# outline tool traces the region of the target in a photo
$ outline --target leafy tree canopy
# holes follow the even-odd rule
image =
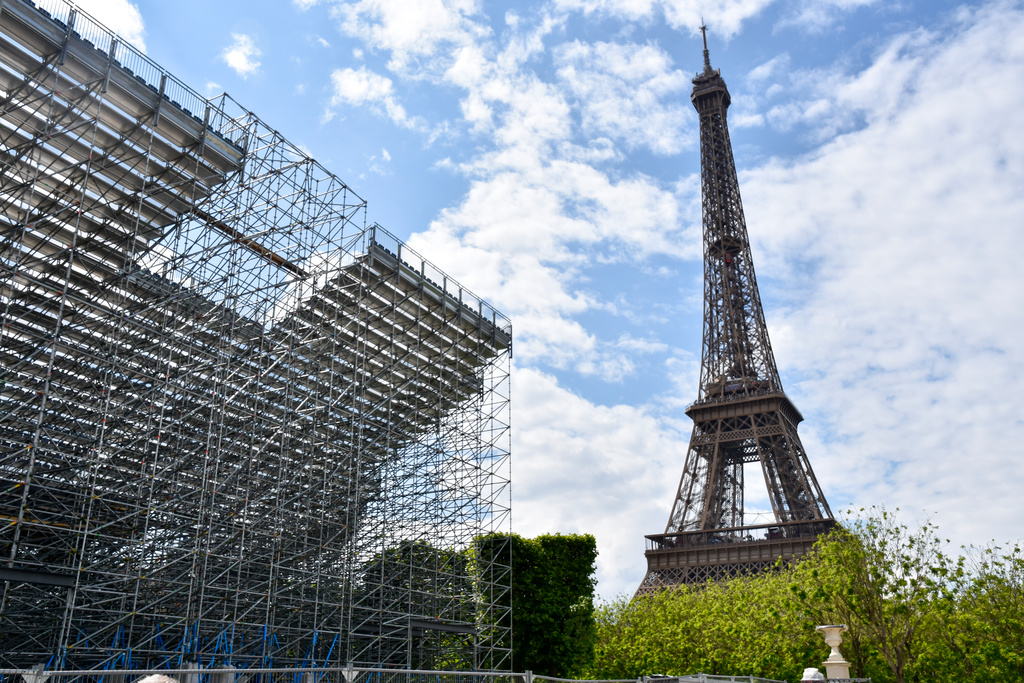
[[[514,534],[494,534],[477,540],[477,552],[488,559],[488,566],[499,567],[505,564],[511,567],[511,592],[503,599],[511,608],[512,667],[514,671],[530,670],[538,674],[560,677],[573,677],[583,672],[591,663],[595,638],[594,607],[595,565],[597,554],[596,540],[591,534],[543,535],[530,539]]]
[[[685,587],[631,600],[624,597],[597,609],[595,657],[586,675],[596,678],[629,678],[656,673],[675,674],[699,672],[798,680],[804,667],[820,666],[829,651],[815,625],[841,623],[849,626],[841,649],[856,676],[872,678],[877,683],[1015,683],[1024,680],[1024,556],[1019,548],[966,549],[960,554],[951,554],[932,523],[911,529],[885,509],[865,509],[816,545],[815,551],[794,566],[778,566],[775,571],[692,589]]]

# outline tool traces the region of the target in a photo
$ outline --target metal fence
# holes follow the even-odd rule
[[[180,683],[530,683],[534,677],[527,673],[522,674],[466,671],[404,670],[378,668],[348,667],[239,669],[229,667],[211,668],[187,668],[152,670],[95,670],[79,671],[65,670],[45,671],[41,665],[28,670],[0,669],[0,683],[133,683],[149,675],[160,674],[171,677]]]
[[[251,669],[219,668],[187,668],[152,670],[135,670],[47,671],[40,665],[31,669],[0,669],[0,683],[133,683],[148,675],[159,674],[171,676],[180,683],[537,683],[541,681],[562,683],[787,683],[782,681],[751,676],[725,676],[700,673],[680,676],[645,676],[635,679],[568,679],[523,673],[504,673],[469,671],[401,670],[380,668],[348,667]],[[870,678],[828,679],[828,683],[872,683]]]
[[[686,683],[714,683],[718,682],[741,683],[786,683],[775,679],[768,679],[756,677],[751,675],[745,676],[731,676],[713,675],[701,673],[691,675],[687,675],[676,677],[661,678],[655,677],[656,678],[645,677],[642,683]]]

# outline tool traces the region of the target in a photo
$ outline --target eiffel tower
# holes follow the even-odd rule
[[[706,36],[706,26],[702,26],[704,70],[694,78],[691,100],[700,117],[704,274],[704,319],[701,373],[698,398],[685,412],[695,422],[682,475],[665,533],[646,536],[648,571],[636,594],[765,571],[780,558],[788,561],[806,554],[818,537],[836,525],[796,431],[802,415],[784,393],[769,340],[756,281],[727,124],[730,95],[719,71],[711,68]],[[751,526],[744,523],[744,464],[759,463],[767,486],[775,522]]]

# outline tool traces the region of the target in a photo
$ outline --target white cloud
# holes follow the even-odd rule
[[[368,170],[373,173],[384,176],[389,174],[392,171],[388,165],[391,160],[391,156],[387,149],[382,148],[380,155],[373,155],[369,157],[368,164]]]
[[[764,119],[763,115],[756,113],[742,113],[738,112],[730,117],[730,128],[741,128],[760,127],[764,125]]]
[[[391,79],[371,71],[361,66],[358,70],[347,68],[335,70],[331,75],[333,93],[330,102],[331,109],[341,106],[368,106],[382,112],[396,124],[405,127],[415,127],[416,123],[408,116],[404,108],[397,100]]]
[[[609,407],[598,406],[562,388],[552,376],[522,366],[514,372],[512,391],[517,405],[512,449],[516,459],[513,487],[515,532],[530,536],[545,533],[592,533],[597,537],[599,590],[605,596],[634,591],[644,573],[644,534],[661,532],[668,517],[667,501],[671,500],[684,456],[687,435],[666,426],[662,420],[643,409],[624,405]]]
[[[819,32],[836,23],[842,16],[862,7],[879,4],[879,0],[800,0],[792,10],[789,16],[779,23],[779,27],[794,26],[808,31]]]
[[[618,101],[626,102],[628,89],[640,90],[651,111],[634,108],[615,121],[610,100],[603,103],[607,113],[599,115],[596,105],[582,135],[572,113],[590,105],[589,91],[600,92],[601,84],[579,88],[580,96],[569,101],[562,86],[544,81],[533,67],[534,59],[545,51],[544,39],[555,34],[561,19],[541,16],[528,25],[520,19],[501,49],[488,43],[459,46],[442,78],[464,91],[461,106],[464,119],[485,143],[479,153],[461,164],[444,164],[472,179],[469,190],[460,205],[443,211],[427,232],[412,236],[413,247],[434,255],[438,265],[479,292],[517,321],[517,359],[523,363],[539,363],[617,382],[634,372],[636,349],[597,336],[576,319],[586,311],[612,311],[600,296],[588,291],[586,271],[596,263],[637,262],[649,253],[693,253],[700,248],[694,233],[681,231],[677,190],[638,173],[610,173],[594,166],[620,157],[610,135],[628,144],[662,150],[682,144],[683,139],[670,122],[682,125],[681,113],[659,102],[684,88],[687,78],[674,70],[667,55],[652,45],[570,44],[555,50],[557,64],[573,73],[560,73],[560,81],[580,83],[601,79],[616,84]],[[641,142],[643,127],[651,137]],[[628,309],[613,314],[629,316]]]
[[[638,339],[625,334],[612,342],[596,342],[591,345],[591,352],[579,361],[576,369],[584,376],[596,376],[607,383],[620,383],[636,372],[638,357],[656,353],[663,354],[671,350],[667,344],[653,339]]]
[[[825,144],[809,156],[792,163],[774,162],[743,175],[743,192],[762,271],[783,276],[778,295],[786,297],[786,308],[769,313],[777,357],[797,383],[790,388],[806,415],[814,416],[804,431],[815,468],[835,508],[845,501],[938,512],[935,521],[958,542],[984,542],[988,533],[1000,540],[1019,537],[1022,506],[1017,484],[1024,476],[1024,462],[1014,456],[1024,435],[1011,388],[1024,384],[1024,278],[1013,257],[1024,248],[1024,237],[1018,228],[1024,218],[1024,142],[1016,131],[1024,99],[1024,46],[1017,38],[1024,29],[1024,13],[1016,3],[997,3],[963,13],[961,27],[949,34],[912,33],[893,41],[866,70],[837,76],[819,92],[830,105],[825,116],[841,120],[857,112],[866,124]]]
[[[443,46],[465,45],[489,34],[489,29],[470,20],[480,12],[477,0],[421,0],[412,3],[401,0],[361,0],[351,3],[340,3],[335,5],[333,13],[340,21],[342,31],[351,36],[363,38],[376,49],[388,51],[392,56],[387,68],[401,72],[415,60],[431,57]]]
[[[580,108],[584,131],[591,134],[606,135],[624,142],[628,148],[647,147],[658,154],[674,154],[694,142],[692,119],[689,107],[679,95],[689,89],[689,76],[673,68],[668,54],[656,46],[607,43],[584,44],[577,41],[562,46],[555,51],[554,58],[559,77],[574,95]]]
[[[776,0],[555,0],[555,5],[563,10],[610,16],[630,21],[651,21],[660,13],[673,28],[686,28],[695,33],[703,20],[715,33],[727,38],[739,32],[743,22],[757,15]]]
[[[472,172],[479,175],[460,207],[444,211],[426,233],[415,235],[410,242],[423,253],[437,254],[438,265],[462,282],[474,282],[474,288],[517,321],[517,358],[525,362],[541,362],[617,381],[630,372],[631,350],[598,339],[573,318],[586,311],[603,308],[602,302],[586,291],[585,270],[596,261],[635,262],[652,253],[678,253],[681,242],[699,250],[695,234],[681,232],[677,195],[642,176],[613,181],[607,175],[580,161],[549,160],[538,165],[531,154],[524,155],[525,168],[508,167],[523,159],[513,150],[482,159]],[[524,207],[528,207],[528,218],[524,220]]]
[[[674,28],[697,32],[703,20],[715,34],[727,39],[741,32],[743,23],[755,17],[778,0],[554,0],[555,6],[562,10],[612,17],[631,22],[651,22],[661,15]],[[780,28],[793,26],[807,31],[819,32],[833,25],[845,15],[861,7],[879,4],[879,0],[792,0],[781,4],[788,5],[786,17],[778,23]]]
[[[258,60],[262,53],[256,46],[254,41],[249,35],[232,33],[232,38],[234,42],[223,50],[220,58],[240,76],[244,79],[258,71],[261,64]]]
[[[635,353],[645,354],[654,353],[663,353],[669,351],[668,345],[662,342],[652,339],[641,339],[635,338],[627,334],[622,334],[616,342],[616,346]]]
[[[790,61],[789,54],[783,53],[759,65],[747,73],[747,80],[752,83],[756,83],[767,79],[776,74],[779,70],[787,67]]]
[[[75,2],[76,6],[83,10],[116,34],[142,51],[146,52],[146,46],[144,38],[146,33],[143,18],[137,5],[129,0],[82,0]]]
[[[911,90],[909,85],[937,37],[925,31],[915,31],[898,36],[880,49],[872,64],[859,73],[847,74],[840,65],[808,70],[798,70],[788,73],[785,88],[775,84],[765,91],[763,99],[773,98],[777,103],[770,107],[764,116],[771,126],[781,131],[787,131],[797,127],[806,128],[812,138],[821,142],[858,127],[898,114]],[[783,93],[792,95],[791,99],[784,100],[780,97]]]

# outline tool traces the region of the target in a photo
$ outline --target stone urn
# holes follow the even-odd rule
[[[815,627],[817,631],[823,634],[826,643],[831,649],[831,653],[824,663],[827,679],[850,679],[850,663],[845,660],[838,649],[842,642],[842,633],[848,630],[847,625],[823,625]]]

